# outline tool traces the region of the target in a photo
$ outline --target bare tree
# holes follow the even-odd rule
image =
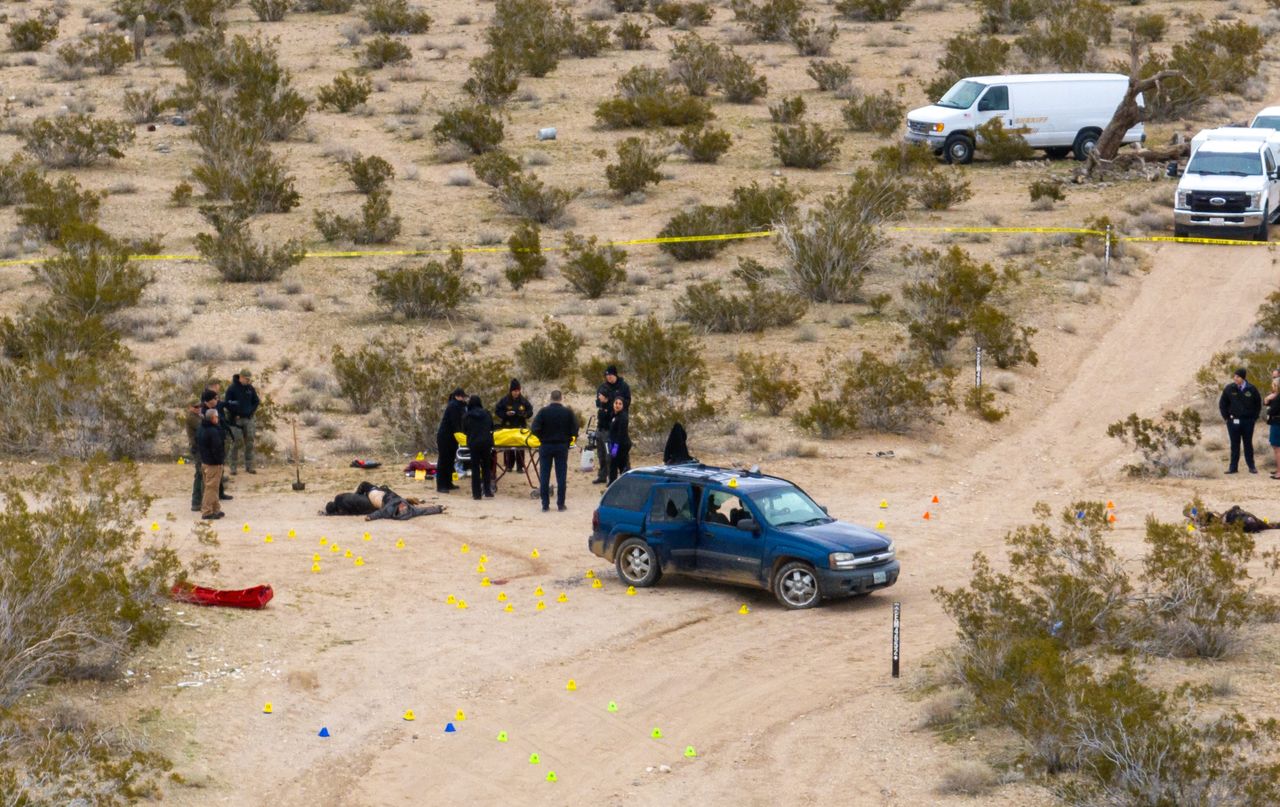
[[[1102,163],[1115,161],[1126,132],[1134,126],[1146,119],[1146,109],[1137,103],[1137,95],[1160,89],[1161,82],[1183,75],[1179,70],[1163,70],[1150,77],[1140,78],[1141,59],[1144,49],[1149,50],[1150,46],[1163,35],[1164,27],[1163,19],[1150,16],[1131,18],[1127,25],[1130,35],[1130,74],[1128,87],[1112,118],[1098,140],[1095,150],[1090,154],[1088,170],[1089,175]],[[1160,152],[1144,153],[1143,158],[1161,159]]]

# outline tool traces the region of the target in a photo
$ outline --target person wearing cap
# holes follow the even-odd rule
[[[197,432],[197,444],[203,477],[201,515],[203,520],[213,520],[223,517],[219,499],[219,492],[226,452],[225,437],[219,424],[219,414],[217,406],[206,408],[203,415],[203,421]]]
[[[483,407],[481,397],[471,394],[463,420],[462,432],[466,435],[468,449],[471,459],[471,485],[473,498],[477,500],[495,495],[493,476],[494,421],[491,414]]]
[[[230,471],[231,475],[236,475],[239,456],[242,448],[245,469],[248,474],[256,474],[254,467],[254,447],[256,432],[254,416],[260,405],[260,399],[252,383],[252,374],[247,368],[234,376],[226,395],[226,407],[231,416],[229,425],[233,440],[231,451]]]
[[[523,395],[520,380],[512,378],[510,382],[508,395],[500,399],[495,410],[499,428],[508,429],[527,429],[529,420],[534,414],[531,402]],[[504,455],[504,467],[508,472],[515,466],[519,471],[524,472],[524,453],[518,450],[505,450]]]
[[[628,384],[618,373],[616,366],[611,364],[605,370],[605,380],[597,389],[597,433],[603,439],[608,435],[614,414],[615,408],[614,401],[619,398],[623,400],[623,409],[630,412],[631,392]],[[597,450],[598,465],[597,474],[594,484],[605,484],[608,480],[610,458],[608,450]]]
[[[1235,370],[1232,381],[1225,386],[1219,400],[1220,414],[1225,421],[1230,439],[1230,462],[1227,474],[1237,474],[1242,442],[1245,461],[1250,473],[1257,473],[1253,451],[1253,432],[1256,421],[1261,411],[1262,399],[1256,387],[1247,381],[1247,369],[1242,367]]]
[[[219,399],[220,384],[216,381],[210,381],[201,395],[200,401],[188,409],[186,414],[189,446],[195,468],[192,490],[191,507],[192,512],[198,512],[202,509],[203,491],[203,472],[197,438],[199,429],[203,422],[205,412],[212,407],[218,410],[220,427],[224,416],[224,404]],[[225,492],[225,476],[220,479],[219,488],[219,499],[224,501],[234,499]],[[224,444],[227,438],[225,429],[222,429]]]
[[[455,435],[462,431],[464,416],[467,410],[467,394],[460,386],[452,392],[443,412],[436,436],[439,453],[436,475],[437,493],[449,493],[460,487],[453,482],[453,472],[459,447]]]
[[[566,509],[565,501],[567,480],[567,462],[569,447],[579,431],[579,424],[575,413],[562,403],[562,394],[560,390],[553,390],[550,396],[550,403],[536,414],[531,425],[531,431],[539,440],[539,489],[543,513],[549,510],[549,486],[553,465],[556,476],[557,490],[557,505],[559,512]]]

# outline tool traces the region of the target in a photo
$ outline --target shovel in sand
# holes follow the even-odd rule
[[[292,422],[295,468],[295,482],[291,484],[294,491],[300,491],[305,490],[305,485],[300,478],[300,456],[298,448],[296,421]]]

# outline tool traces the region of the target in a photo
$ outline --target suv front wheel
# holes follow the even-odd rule
[[[641,538],[627,538],[619,547],[616,556],[616,567],[620,578],[625,584],[640,587],[650,587],[657,583],[662,574],[656,553],[650,545]]]
[[[793,561],[783,565],[774,576],[773,591],[780,603],[789,609],[805,609],[815,607],[821,600],[817,578],[813,568],[809,564],[797,561]]]

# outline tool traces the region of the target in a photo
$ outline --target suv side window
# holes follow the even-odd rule
[[[649,496],[650,490],[657,481],[651,478],[639,477],[632,475],[626,475],[618,478],[609,488],[601,502],[600,506],[628,510],[637,512],[642,510]]]
[[[704,522],[710,524],[718,524],[734,526],[743,518],[750,518],[751,514],[741,499],[737,495],[723,491],[715,490],[708,492]]]
[[[680,522],[689,521],[693,519],[690,497],[690,489],[686,486],[678,487],[660,487],[655,492],[649,516],[651,522]]]
[[[978,111],[1007,111],[1009,108],[1008,93],[1008,86],[991,86],[979,102]]]

